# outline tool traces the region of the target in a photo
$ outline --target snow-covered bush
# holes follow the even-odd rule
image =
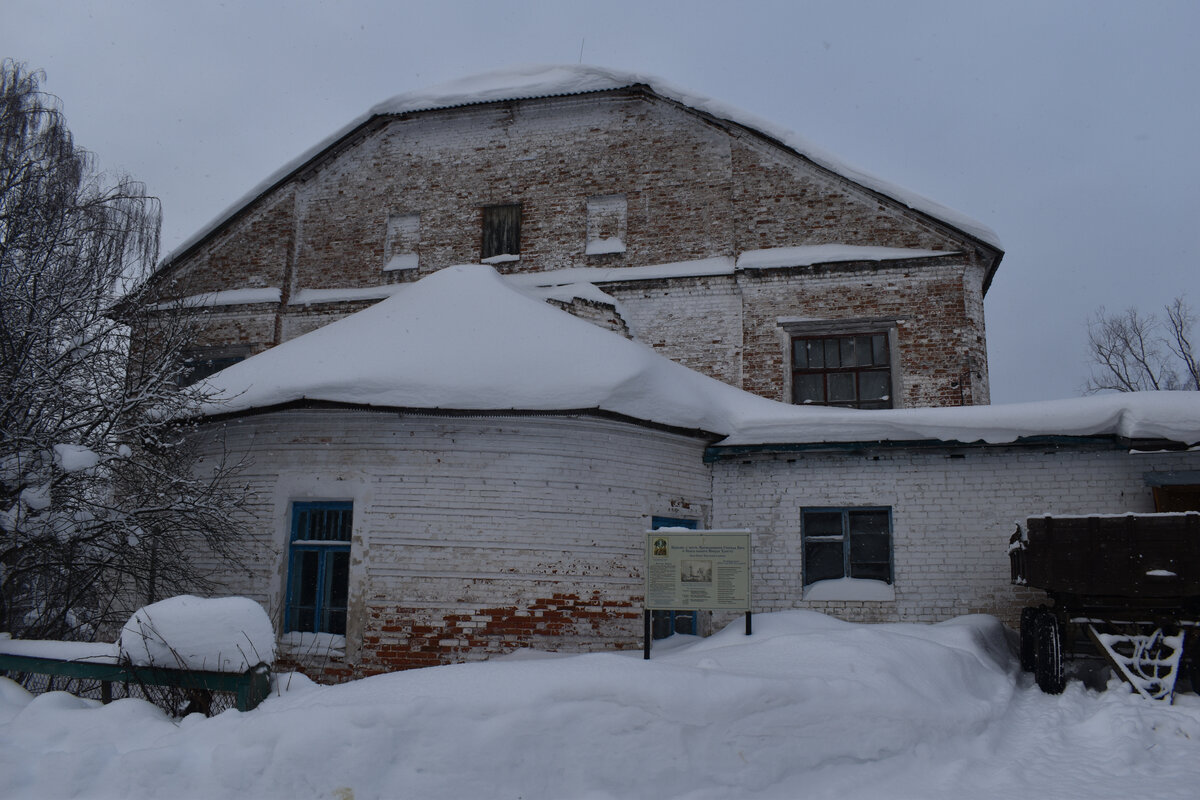
[[[269,616],[257,602],[243,597],[205,598],[183,595],[145,606],[134,613],[122,629],[119,640],[120,661],[135,665],[220,672],[242,672],[261,663],[272,664],[275,651],[275,635]]]

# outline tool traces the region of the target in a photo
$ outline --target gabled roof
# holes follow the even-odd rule
[[[847,163],[791,131],[768,121],[647,74],[580,65],[529,65],[460,79],[425,89],[402,94],[378,104],[267,177],[163,259],[162,266],[169,265],[258,199],[377,119],[486,103],[552,97],[642,87],[654,94],[710,116],[733,123],[774,140],[808,160],[870,190],[935,219],[1001,252],[1002,248],[997,234],[984,224],[922,196],[902,188]]]
[[[646,346],[586,322],[530,296],[489,267],[463,265],[436,271],[371,307],[271,349],[209,377],[207,388],[225,398],[201,409],[209,417],[310,401],[379,408],[462,412],[605,412],[654,424],[724,436],[719,447],[731,449],[799,443],[1011,443],[1043,437],[1105,437],[1119,441],[1162,440],[1190,445],[1200,442],[1200,392],[1145,392],[1010,405],[865,411],[784,404],[747,393],[670,361]]]

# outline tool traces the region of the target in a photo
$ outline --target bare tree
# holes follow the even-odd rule
[[[1193,343],[1194,315],[1183,297],[1177,297],[1164,308],[1165,320],[1154,314],[1145,315],[1132,307],[1119,314],[1109,316],[1102,307],[1088,323],[1088,342],[1093,371],[1084,389],[1089,393],[1107,390],[1128,392],[1154,390],[1200,390],[1200,372]]]
[[[186,588],[207,588],[189,555],[199,542],[225,554],[238,536],[230,512],[242,502],[230,479],[234,468],[223,463],[201,475],[194,467],[194,445],[181,421],[204,397],[178,386],[180,357],[189,337],[185,316],[164,313],[144,282],[157,260],[160,211],[142,184],[121,176],[110,181],[96,171],[91,154],[75,145],[56,99],[39,90],[43,75],[6,60],[0,67],[0,629],[25,637],[87,637],[96,633],[128,602],[139,602]],[[130,331],[154,332],[135,339]]]

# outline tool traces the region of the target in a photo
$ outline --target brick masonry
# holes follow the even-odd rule
[[[291,503],[297,500],[350,500],[354,502],[350,606],[345,657],[283,655],[319,677],[335,679],[407,667],[481,659],[523,647],[575,651],[640,647],[643,535],[655,515],[695,518],[703,527],[710,517],[710,472],[702,460],[704,441],[623,422],[589,417],[440,417],[329,410],[293,410],[253,416],[210,427],[207,434],[212,459],[226,451],[253,455],[244,476],[254,496],[246,521],[251,532],[239,569],[208,563],[230,592],[252,596],[281,621]]]
[[[1045,602],[1044,594],[1011,586],[1007,543],[1017,524],[1035,515],[1154,512],[1153,494],[1144,477],[1146,472],[1200,469],[1200,452],[1137,453],[1097,447],[978,447],[909,452],[881,450],[842,454],[755,455],[714,464],[713,527],[747,528],[753,531],[754,608],[763,611],[804,607],[852,620],[868,622],[936,622],[964,614],[988,612],[1015,626],[1022,605]],[[895,601],[804,602],[803,598],[800,513],[804,507],[885,506],[892,508]]]
[[[364,307],[367,302],[299,304],[294,300],[302,290],[362,289],[414,279],[446,266],[479,261],[482,206],[510,203],[522,204],[521,260],[500,265],[501,271],[525,273],[579,267],[619,268],[735,256],[744,251],[774,247],[833,244],[920,248],[949,253],[933,259],[831,265],[714,277],[611,283],[603,286],[632,317],[624,322],[635,336],[689,367],[770,398],[787,399],[790,387],[780,318],[896,318],[902,405],[952,405],[988,402],[983,303],[985,276],[999,254],[945,226],[830,173],[758,134],[637,91],[621,91],[456,108],[383,119],[281,183],[199,244],[171,261],[161,278],[180,296],[237,288],[279,287],[283,300],[265,321],[262,307],[225,307],[205,318],[202,340],[205,345],[242,344],[257,352]],[[625,198],[625,251],[587,255],[587,200],[603,196]],[[385,271],[388,218],[418,215],[417,269]],[[609,324],[611,314],[591,315]]]

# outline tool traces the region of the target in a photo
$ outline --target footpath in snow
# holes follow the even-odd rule
[[[57,693],[33,697],[8,679],[0,679],[0,797],[9,798],[463,798],[842,798],[998,798],[1195,798],[1200,779],[1200,697],[1180,694],[1174,706],[1140,699],[1119,684],[1097,693],[1074,681],[1061,696],[1044,696],[1016,666],[1009,633],[991,617],[972,616],[936,625],[854,625],[808,611],[756,615],[754,636],[745,637],[740,622],[707,639],[675,637],[642,662],[640,652],[561,656],[526,652],[503,660],[395,673],[337,686],[318,686],[297,675],[280,675],[280,691],[253,712],[172,720],[147,702],[123,699],[106,706]]]

